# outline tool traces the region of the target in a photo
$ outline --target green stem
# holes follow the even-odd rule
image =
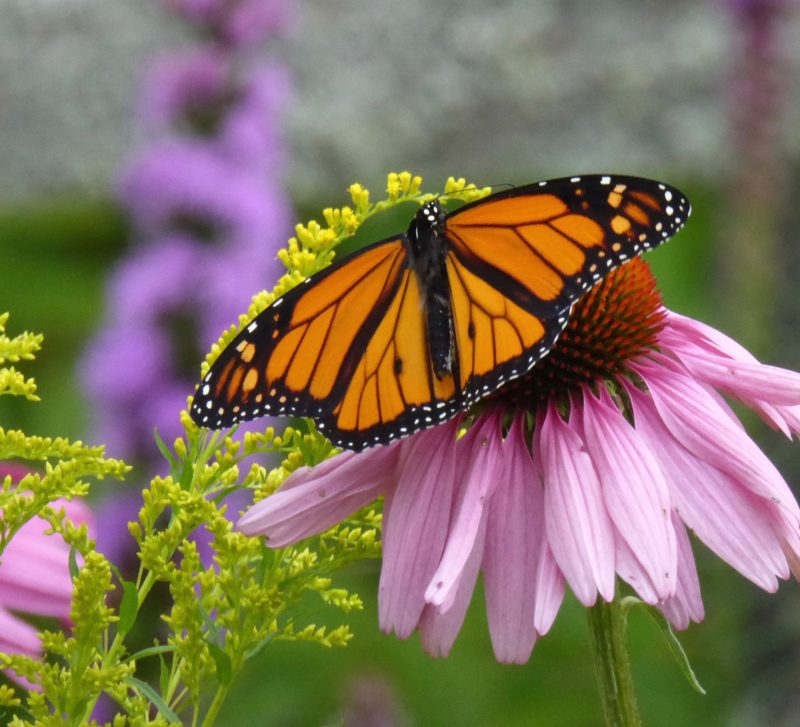
[[[625,641],[626,615],[618,599],[608,603],[599,598],[597,604],[588,611],[588,616],[595,667],[606,724],[610,727],[642,727],[635,694],[630,663]]]
[[[203,727],[209,727],[213,725],[220,710],[228,694],[230,686],[229,685],[219,685],[217,689],[214,697],[206,715],[202,723]]]

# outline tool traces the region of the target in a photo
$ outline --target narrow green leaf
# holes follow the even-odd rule
[[[215,663],[216,669],[216,675],[220,684],[224,686],[230,683],[232,676],[232,664],[229,656],[216,643],[208,642],[209,651]]]
[[[170,465],[171,474],[175,476],[177,469],[177,463],[174,457],[160,436],[156,427],[154,429],[154,435],[158,449]]]
[[[183,462],[183,463],[178,480],[182,490],[186,491],[190,488],[192,481],[194,469],[194,464],[188,460]]]
[[[77,560],[77,550],[73,545],[70,549],[68,559],[68,566],[70,575],[72,580],[77,579],[80,571]]]
[[[135,623],[138,613],[138,594],[136,586],[133,582],[125,580],[121,580],[121,584],[123,589],[123,594],[120,605],[119,614],[119,631],[122,636],[128,633]]]
[[[167,705],[159,694],[148,684],[134,677],[130,676],[125,680],[129,685],[144,695],[159,712],[163,716],[168,720],[173,723],[181,724],[181,721],[175,712]]]
[[[276,632],[274,632],[269,634],[251,647],[244,655],[244,659],[248,660],[258,655],[276,636]]]
[[[159,681],[162,694],[167,692],[169,686],[170,672],[165,659],[164,660],[163,654],[159,654],[159,666],[160,672]]]
[[[68,722],[75,727],[81,727],[81,725],[85,723],[84,717],[90,701],[89,696],[71,705],[72,719]]]
[[[201,603],[197,603],[197,609],[206,628],[212,638],[216,641],[221,641],[221,638],[217,624],[211,617],[211,616]]]
[[[691,665],[687,655],[675,633],[664,616],[657,608],[648,605],[647,610],[658,626],[662,633],[672,654],[685,677],[694,690],[703,695],[707,692],[700,683]]]

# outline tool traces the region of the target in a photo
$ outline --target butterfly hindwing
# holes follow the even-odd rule
[[[355,448],[385,441],[448,419],[460,409],[459,394],[452,374],[439,379],[434,374],[430,357],[423,313],[422,294],[418,277],[407,267],[403,272],[396,292],[356,363],[340,404],[333,411],[333,416],[322,416],[319,426],[341,446]]]

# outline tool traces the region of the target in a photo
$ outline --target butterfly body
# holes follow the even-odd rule
[[[416,214],[407,231],[368,246],[339,261],[289,291],[251,321],[221,353],[199,386],[189,413],[199,425],[217,428],[270,413],[311,417],[335,444],[352,450],[383,443],[444,421],[531,369],[552,348],[566,324],[572,305],[610,270],[669,238],[683,226],[691,208],[679,190],[655,181],[626,176],[592,175],[552,180],[503,191],[446,213],[437,202],[427,202]]]
[[[422,306],[425,316],[428,348],[435,375],[440,379],[453,373],[455,346],[452,311],[450,303],[446,264],[447,243],[443,233],[443,224],[447,215],[437,202],[429,202],[416,213],[404,238],[410,265],[416,275],[422,297]]]

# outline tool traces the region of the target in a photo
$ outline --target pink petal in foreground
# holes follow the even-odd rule
[[[466,469],[460,487],[455,519],[447,537],[447,544],[440,563],[425,593],[425,601],[446,611],[453,597],[463,570],[472,551],[488,500],[498,482],[496,475],[498,464],[505,455],[500,427],[500,417],[493,413],[483,417],[457,444],[457,457],[466,459]]]
[[[682,352],[687,351],[695,356],[724,362],[732,359],[752,365],[762,366],[758,360],[746,349],[737,342],[719,331],[703,323],[664,309],[667,325],[658,337],[672,353],[677,356],[687,365],[688,363]],[[720,387],[728,391],[755,410],[768,425],[782,432],[791,439],[792,432],[800,434],[800,405],[778,404],[778,400],[785,398],[781,391],[775,399],[767,395],[768,389],[752,392],[754,396],[744,396],[736,380],[718,381]],[[795,372],[789,372],[785,369],[778,369],[781,376],[788,373],[795,377],[800,376]],[[702,375],[702,371],[697,371],[697,375]]]
[[[387,495],[384,506],[382,543],[383,555],[378,598],[380,627],[386,633],[393,631],[401,638],[407,638],[417,626],[425,603],[424,596],[425,590],[441,558],[451,515],[454,481],[457,422],[451,422],[423,431],[403,441],[397,486]]]
[[[777,414],[784,423],[787,428],[800,435],[800,405],[795,406],[783,406],[775,407]]]
[[[419,623],[419,627],[423,649],[433,657],[447,657],[460,630],[475,588],[484,549],[486,526],[486,519],[484,510],[472,543],[472,547],[461,570],[452,592],[445,606],[440,607],[430,604],[426,605]]]
[[[508,452],[497,475],[500,483],[491,497],[487,513],[487,529],[482,565],[488,625],[494,652],[498,662],[524,664],[529,658],[536,640],[535,617],[537,576],[544,543],[544,523],[543,492],[540,482],[534,479],[532,462],[522,427],[522,418],[517,416],[508,435],[505,448]]]
[[[614,539],[613,526],[606,510],[599,480],[592,461],[581,438],[573,428],[578,417],[576,410],[572,409],[571,426],[562,419],[554,404],[550,401],[543,416],[539,416],[535,437],[535,454],[543,470],[545,522],[548,543],[554,558],[579,601],[586,607],[594,604],[598,591],[607,602],[613,598],[615,582]]]
[[[0,651],[8,653],[17,653],[35,657],[42,653],[42,646],[37,633],[37,629],[8,612],[0,606]]]
[[[68,566],[69,548],[59,534],[50,534],[50,524],[36,516],[26,523],[13,537],[6,548],[0,561],[0,606],[11,610],[59,618],[66,621],[69,617],[73,588]],[[87,525],[91,534],[94,527],[91,511],[81,500],[60,500],[53,503],[54,510],[62,509],[73,523]]]
[[[393,484],[399,443],[376,447],[365,453],[344,452],[313,468],[303,468],[292,474],[278,491],[252,506],[237,522],[236,527],[247,535],[264,535],[272,547],[280,547],[325,531],[374,499]]]
[[[617,532],[615,542],[615,553],[617,573],[625,582],[629,584],[642,600],[651,605],[656,605],[663,601],[656,586],[647,570],[643,566],[639,559],[619,532]]]
[[[648,576],[660,601],[674,595],[677,584],[677,545],[670,517],[671,507],[668,489],[657,460],[642,438],[613,404],[605,391],[599,400],[587,391],[584,396],[582,408],[584,435],[588,451],[596,467],[603,490],[605,504],[617,531],[626,542]]]
[[[700,623],[704,617],[704,610],[700,590],[699,580],[689,538],[684,525],[677,516],[673,513],[672,519],[676,534],[678,546],[678,587],[675,595],[663,603],[659,607],[672,626],[680,630],[688,628],[690,622]]]
[[[687,342],[716,355],[723,355],[743,361],[758,362],[757,358],[743,346],[722,332],[706,324],[668,309],[661,308],[668,325],[664,329],[671,340]]]
[[[534,623],[537,633],[541,636],[549,631],[557,615],[564,597],[565,587],[565,581],[563,575],[557,565],[548,543],[545,541],[540,560],[535,586],[536,601]]]

